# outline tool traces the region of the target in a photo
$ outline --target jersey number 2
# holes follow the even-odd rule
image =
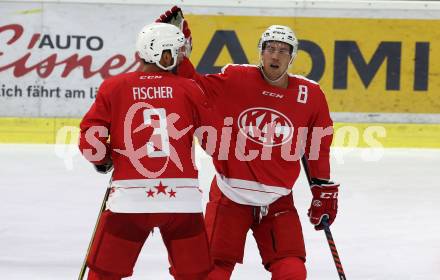
[[[152,158],[157,157],[168,157],[170,154],[170,150],[169,137],[167,127],[166,111],[162,108],[155,108],[153,109],[147,109],[143,111],[144,121],[144,125],[154,126],[154,129],[149,142],[147,142],[147,155]],[[153,125],[153,119],[156,123]]]

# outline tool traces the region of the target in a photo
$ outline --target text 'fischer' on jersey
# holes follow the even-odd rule
[[[152,87],[132,87],[133,99],[136,100],[156,99],[157,98],[173,98],[173,88],[168,86],[154,86]]]

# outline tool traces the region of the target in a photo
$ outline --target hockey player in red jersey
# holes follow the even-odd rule
[[[273,280],[302,280],[306,278],[305,258],[306,254],[300,221],[293,202],[292,189],[300,172],[300,158],[303,151],[308,158],[313,182],[311,189],[313,197],[308,213],[310,220],[317,230],[322,229],[321,220],[327,215],[330,224],[334,221],[337,211],[338,185],[330,181],[330,170],[329,157],[333,128],[325,95],[318,84],[301,76],[288,74],[288,69],[297,54],[298,42],[294,32],[287,26],[273,25],[263,32],[259,43],[260,65],[229,65],[223,68],[222,73],[203,75],[198,74],[188,59],[184,60],[179,68],[179,75],[195,79],[214,104],[214,112],[209,121],[222,135],[217,137],[217,149],[212,152],[216,173],[212,183],[205,217],[211,252],[216,266],[208,276],[209,280],[230,279],[235,263],[242,263],[246,236],[250,228],[257,243],[264,267],[271,272]],[[179,7],[174,7],[158,18],[162,22],[178,23],[190,43],[191,33]]]
[[[174,26],[162,23],[154,23],[143,28],[138,37],[137,50],[142,60],[142,67],[140,71],[119,75],[105,80],[99,90],[96,100],[81,122],[80,151],[101,171],[106,172],[114,165],[110,195],[99,223],[87,261],[89,269],[88,279],[98,280],[112,280],[130,276],[143,244],[154,227],[159,228],[168,253],[170,264],[170,272],[177,280],[204,280],[212,267],[203,217],[197,170],[193,162],[193,152],[192,147],[194,131],[200,124],[200,112],[207,108],[203,92],[194,81],[177,76],[171,72],[180,59],[185,39],[180,30]]]

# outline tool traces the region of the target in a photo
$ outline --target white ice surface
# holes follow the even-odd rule
[[[435,280],[440,278],[440,150],[425,150],[387,149],[379,160],[372,161],[372,150],[358,149],[350,151],[338,149],[339,157],[332,159],[334,178],[342,183],[338,218],[332,228],[333,233],[348,280],[392,279],[401,280]],[[97,174],[90,165],[77,154],[70,163],[58,157],[66,152],[69,146],[56,148],[51,145],[0,145],[0,279],[11,280],[15,279],[26,280],[61,280],[76,279],[87,247],[109,177]],[[315,232],[305,216],[311,196],[302,174],[294,190],[295,203],[302,221],[307,251],[308,279],[317,280],[338,279],[323,232]],[[169,279],[166,253],[159,234],[154,234],[147,242],[137,263],[132,279],[155,280]],[[244,264],[237,266],[231,279],[249,280],[270,279],[270,274],[263,269],[253,237],[249,233],[246,245]],[[206,201],[209,183],[214,171],[207,157],[200,157],[201,167],[201,179]]]

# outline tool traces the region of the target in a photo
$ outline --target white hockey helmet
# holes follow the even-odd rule
[[[283,42],[289,44],[292,48],[291,56],[292,56],[291,63],[296,56],[298,48],[298,41],[295,34],[292,29],[286,26],[278,25],[272,25],[264,31],[259,42],[258,46],[261,53],[266,42],[271,41],[276,41]]]
[[[182,46],[184,46],[185,40],[183,33],[174,25],[165,23],[151,23],[153,24],[146,25],[140,32],[137,39],[136,48],[140,57],[148,63],[153,63],[162,69],[168,71],[172,69],[176,66],[179,52]],[[166,67],[160,64],[161,57],[164,50],[170,50],[173,60],[173,65]]]

